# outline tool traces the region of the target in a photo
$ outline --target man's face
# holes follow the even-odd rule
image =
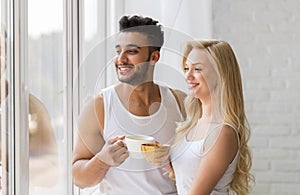
[[[116,45],[115,49],[117,54],[114,61],[116,70],[118,77],[119,81],[133,85],[137,85],[143,83],[147,77],[148,72],[150,55],[149,48],[146,35],[138,32],[121,32],[118,36]]]

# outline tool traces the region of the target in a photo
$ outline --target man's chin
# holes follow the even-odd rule
[[[133,82],[129,79],[124,78],[120,77],[118,77],[119,82],[131,85],[133,85]]]
[[[140,82],[132,80],[119,78],[118,80],[122,83],[127,84],[133,86],[137,86],[142,84],[145,82]]]

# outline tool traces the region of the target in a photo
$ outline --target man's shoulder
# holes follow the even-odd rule
[[[184,118],[186,117],[186,113],[184,107],[184,100],[187,95],[186,94],[186,93],[178,89],[176,89],[165,86],[160,85],[160,87],[166,88],[171,91],[171,92],[175,99],[180,111],[181,111],[181,113]]]
[[[177,89],[172,88],[168,86],[158,83],[156,83],[159,87],[159,88],[163,89],[170,90],[177,100],[180,99],[184,99],[186,97],[186,93],[184,91]]]
[[[104,93],[108,93],[106,92],[114,90],[117,85],[110,85],[112,86],[108,86],[102,89],[101,89],[99,93],[103,94]]]
[[[92,101],[94,101],[94,103],[103,103],[103,97],[104,99],[103,94],[103,92],[99,92],[94,98]]]
[[[96,95],[94,98],[94,101],[103,102],[105,97],[107,98],[112,95],[114,95],[115,87],[118,85],[112,85],[101,89]]]
[[[172,89],[170,90],[174,92],[172,93],[174,93],[179,97],[186,97],[186,93],[184,91],[177,89]]]
[[[181,100],[179,101],[184,101],[182,100],[186,97],[186,93],[183,91],[179,89],[169,88],[171,92],[172,92],[176,99]]]

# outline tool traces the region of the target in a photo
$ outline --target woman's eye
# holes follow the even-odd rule
[[[186,72],[190,69],[187,67],[185,67],[183,68],[184,72]]]

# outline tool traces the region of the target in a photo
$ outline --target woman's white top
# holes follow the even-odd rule
[[[161,102],[160,106],[157,112],[149,116],[137,116],[130,113],[124,106],[120,100],[115,90],[114,85],[103,90],[105,115],[104,138],[106,141],[114,137],[122,135],[135,135],[139,134],[144,135],[149,135],[155,138],[156,141],[167,144],[172,144],[175,134],[176,122],[182,121],[182,116],[173,93],[171,92],[169,88],[160,86]],[[175,182],[169,179],[167,175],[163,174],[163,170],[149,163],[144,159],[136,159],[129,157],[120,166],[114,167],[110,167],[104,178],[100,184],[100,190],[101,194],[116,195],[136,195],[134,194],[145,195],[177,194],[176,189]]]
[[[203,139],[196,141],[188,141],[186,137],[184,137],[176,144],[172,150],[171,159],[176,178],[176,184],[179,195],[187,195],[191,187],[193,181],[197,173],[197,170],[204,154],[204,148],[203,150],[204,143],[207,137]],[[228,195],[229,187],[233,177],[233,174],[236,168],[238,151],[234,159],[228,167],[224,175],[219,181],[210,195]]]

